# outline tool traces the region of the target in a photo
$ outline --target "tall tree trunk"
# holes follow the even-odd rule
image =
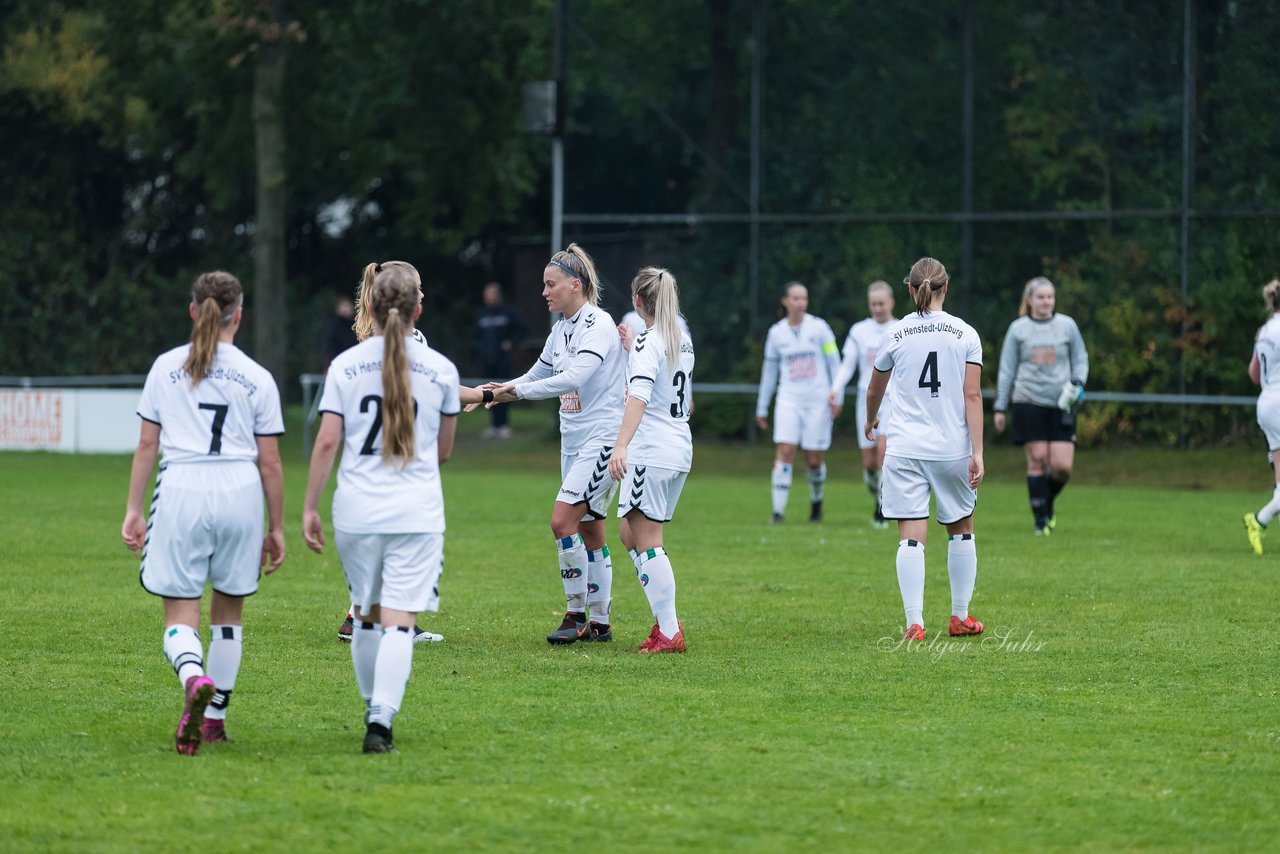
[[[283,86],[287,45],[279,36],[286,22],[282,0],[270,0],[270,19],[266,25],[277,37],[261,39],[257,49],[253,101],[253,120],[256,154],[256,226],[254,244],[254,342],[256,359],[273,374],[283,394],[286,390],[286,356],[287,348],[285,286],[285,224],[286,182]]]

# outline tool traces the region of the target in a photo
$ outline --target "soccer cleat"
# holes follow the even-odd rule
[[[546,637],[549,643],[558,645],[571,644],[582,639],[589,631],[589,624],[584,615],[567,612],[560,626]]]
[[[1243,521],[1248,541],[1256,555],[1263,555],[1263,538],[1267,529],[1257,520],[1255,513],[1251,512],[1244,515]]]
[[[338,638],[340,642],[347,643],[351,643],[354,627],[354,620],[352,615],[348,614],[338,629]]]
[[[588,642],[607,643],[612,641],[613,637],[612,629],[610,624],[601,624],[591,620],[589,632],[580,639],[584,642]]]
[[[1048,529],[1052,530],[1056,529],[1056,515],[1052,515],[1047,518],[1045,525]]]
[[[366,734],[363,741],[362,750],[364,754],[391,753],[396,752],[393,742],[391,729],[376,723],[369,723],[367,727]]]
[[[772,525],[778,525],[783,523],[784,519],[783,514],[776,512],[772,514],[770,521]]]
[[[809,518],[809,522],[819,522],[823,521],[823,511],[822,500],[812,502],[811,511]]]
[[[687,650],[682,625],[673,638],[668,638],[659,631],[637,651],[641,654],[682,653]]]
[[[175,738],[177,752],[184,755],[197,755],[201,742],[201,732],[204,713],[215,692],[215,685],[211,678],[202,675],[189,677],[185,686],[185,694],[184,711],[177,728]]]
[[[415,624],[413,631],[413,644],[442,642],[444,639],[443,635],[428,631]]]
[[[228,742],[229,739],[226,733],[224,720],[206,718],[202,721],[200,729],[202,741],[207,744]]]
[[[963,621],[953,615],[950,620],[949,633],[953,637],[982,634],[984,627],[983,623],[976,620],[970,615],[966,617]]]
[[[911,641],[921,641],[925,640],[925,630],[921,624],[913,624],[904,631],[904,640]]]
[[[1050,536],[1052,529],[1046,524],[1042,523],[1038,523],[1035,528],[1035,536]]]
[[[1266,534],[1266,527],[1258,521],[1255,513],[1250,512],[1244,515],[1243,520],[1247,538],[1249,543],[1255,554],[1259,555],[1263,554],[1263,539]]]

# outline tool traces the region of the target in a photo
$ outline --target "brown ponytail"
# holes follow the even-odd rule
[[[1280,278],[1273,279],[1264,286],[1262,291],[1268,312],[1268,320],[1280,310]]]
[[[934,297],[939,294],[949,281],[949,277],[945,268],[939,261],[930,257],[923,257],[914,264],[904,281],[914,299],[916,311],[921,314],[927,314],[931,310]]]
[[[190,339],[191,347],[183,367],[190,377],[194,387],[208,376],[217,354],[217,347],[222,329],[234,320],[237,310],[242,306],[243,294],[241,284],[235,276],[222,270],[201,274],[192,286],[192,304],[197,308]]]

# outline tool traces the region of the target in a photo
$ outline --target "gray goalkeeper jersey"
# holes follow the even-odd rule
[[[1020,317],[1011,324],[1004,340],[1001,353],[994,410],[998,412],[1007,411],[1011,397],[1013,403],[1026,403],[1055,408],[1063,387],[1070,381],[1084,386],[1088,375],[1088,358],[1084,343],[1074,319],[1061,314],[1055,314],[1046,320],[1035,320],[1028,316]]]

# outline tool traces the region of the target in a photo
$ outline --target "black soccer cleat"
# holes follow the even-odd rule
[[[585,642],[607,643],[612,641],[613,637],[612,629],[610,624],[602,624],[592,621],[589,623],[589,632],[580,639]]]
[[[823,521],[823,513],[822,500],[812,502],[811,511],[809,518],[809,522],[819,522]]]
[[[338,629],[338,639],[344,643],[349,643],[352,641],[354,626],[354,620],[352,615],[347,615],[343,622]]]
[[[371,722],[367,727],[367,731],[363,743],[362,749],[364,754],[387,753],[396,753],[393,743],[391,730],[383,725]]]
[[[571,644],[583,639],[590,632],[589,623],[584,615],[567,612],[560,626],[546,637],[547,641],[554,645]]]

